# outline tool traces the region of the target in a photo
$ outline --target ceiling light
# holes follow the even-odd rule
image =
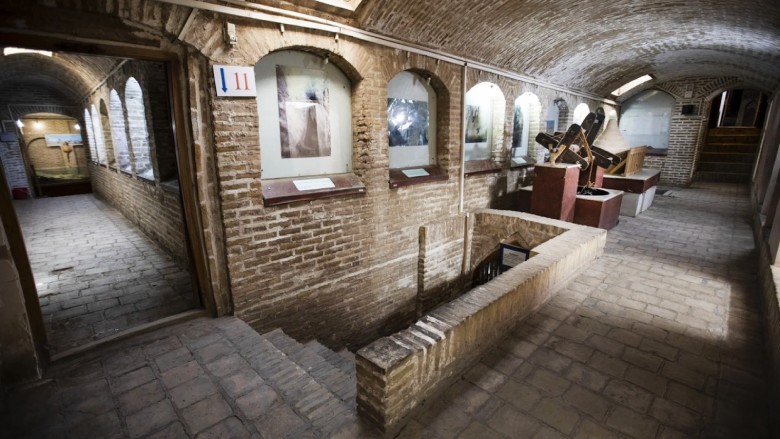
[[[33,124],[33,127],[36,129],[41,129],[43,127],[43,123],[39,121],[35,121]]]
[[[77,122],[74,126],[75,131],[76,130],[80,130],[80,126]]]
[[[644,75],[640,77],[625,84],[612,92],[611,94],[617,97],[636,87],[641,84],[653,79],[653,77],[649,75]]]
[[[24,123],[19,119],[17,119],[16,124],[19,128],[23,128],[24,127]]]
[[[53,56],[51,51],[35,50],[22,48],[10,47],[5,47],[2,53],[6,56],[16,54],[37,54],[49,57]]]

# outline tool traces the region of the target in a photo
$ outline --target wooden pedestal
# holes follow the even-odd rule
[[[559,164],[545,164],[536,165],[533,189],[531,200],[531,213],[542,216],[571,222],[574,218],[575,204],[580,169],[577,165]]]
[[[623,197],[623,192],[616,190],[600,189],[608,194],[604,195],[576,195],[576,212],[574,220],[575,223],[609,230],[617,225]]]

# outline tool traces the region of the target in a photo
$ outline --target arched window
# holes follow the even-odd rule
[[[396,75],[388,84],[388,104],[387,115],[390,168],[397,168],[436,165],[436,93],[424,78],[414,73],[405,71]]]
[[[94,131],[92,118],[88,109],[84,109],[84,115],[85,129],[87,133],[87,137],[89,144],[90,156],[90,160],[94,163],[98,163],[98,156]]]
[[[107,107],[104,100],[100,99],[100,110],[101,130],[104,134],[103,139],[106,156],[106,161],[109,166],[115,166],[116,162],[112,137],[111,134],[111,124]]]
[[[351,83],[345,74],[327,59],[305,52],[286,50],[272,53],[262,58],[255,66],[262,168],[261,174],[264,179],[344,173],[352,171],[352,142]]]
[[[497,85],[486,82],[475,85],[467,93],[465,99],[466,108],[465,121],[465,161],[480,160],[487,160],[491,158],[491,151],[500,150],[503,143],[503,133],[505,109],[505,97]]]
[[[111,122],[110,129],[117,161],[120,170],[127,173],[132,173],[132,168],[129,151],[124,113],[121,101],[116,90],[111,90],[109,101],[109,112],[111,116]]]
[[[97,153],[98,163],[103,164],[107,164],[107,157],[104,140],[105,140],[102,126],[100,114],[94,104],[91,107],[91,111],[93,131]]]
[[[623,104],[619,127],[629,145],[633,147],[640,146],[649,146],[656,149],[668,150],[671,117],[675,104],[675,99],[669,94],[656,90],[647,90],[636,95]]]
[[[539,98],[534,94],[530,92],[526,92],[516,99],[514,105],[514,111],[513,124],[514,122],[512,145],[512,157],[529,156],[535,149],[534,145],[536,136],[541,130],[541,104]]]
[[[564,99],[558,98],[553,101],[548,108],[545,127],[545,132],[552,134],[556,132],[565,131],[568,127],[566,125],[568,114],[568,105]]]
[[[136,176],[149,180],[154,180],[154,172],[151,161],[151,156],[147,126],[146,111],[143,97],[143,93],[139,84],[135,79],[131,77],[127,81],[125,89],[125,97],[127,112],[127,118],[130,135],[130,148],[132,149],[135,160]]]
[[[573,115],[573,123],[581,124],[585,118],[590,112],[589,106],[585,103],[581,103],[576,106]]]

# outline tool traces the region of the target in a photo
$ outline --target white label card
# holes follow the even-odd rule
[[[502,263],[507,266],[514,267],[526,260],[526,254],[522,252],[513,250],[507,248],[503,248]]]
[[[426,176],[430,175],[425,169],[419,168],[417,169],[413,169],[403,170],[402,173],[408,177],[410,178]]]
[[[257,93],[255,79],[254,67],[236,66],[214,65],[213,67],[216,91],[218,96],[231,97],[256,97]]]
[[[293,182],[297,190],[304,191],[322,189],[335,188],[335,184],[333,182],[330,178],[318,178],[320,179],[298,180],[294,180]]]

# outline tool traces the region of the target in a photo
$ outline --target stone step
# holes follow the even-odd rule
[[[299,349],[305,352],[299,342],[287,340],[289,338],[278,333],[260,335],[253,331],[254,336],[244,335],[233,343],[239,348],[239,352],[266,383],[277,391],[287,405],[304,417],[326,438],[337,432],[348,423],[354,423],[357,416],[355,410],[354,395],[351,403],[346,402],[321,382],[307,369],[275,344],[291,350]]]
[[[756,158],[755,154],[734,153],[722,152],[710,152],[702,151],[700,158],[701,163],[702,162],[737,163],[753,164]]]
[[[355,375],[344,371],[327,360],[320,352],[319,348],[313,345],[304,345],[296,341],[279,329],[263,335],[263,337],[284,353],[312,377],[350,407],[354,409],[356,401],[356,380]]]
[[[735,173],[740,174],[747,174],[751,172],[753,167],[752,163],[738,163],[716,162],[700,161],[697,166],[698,171],[705,172]]]
[[[758,144],[754,143],[713,142],[707,142],[703,148],[703,152],[724,153],[736,153],[753,154],[758,151]]]
[[[345,349],[336,352],[323,345],[316,340],[312,340],[305,343],[305,346],[312,349],[325,359],[331,364],[337,367],[345,373],[351,376],[355,376],[355,363],[354,354]]]
[[[717,182],[728,183],[748,183],[751,177],[751,173],[737,173],[715,172],[696,171],[695,176],[697,181]]]

